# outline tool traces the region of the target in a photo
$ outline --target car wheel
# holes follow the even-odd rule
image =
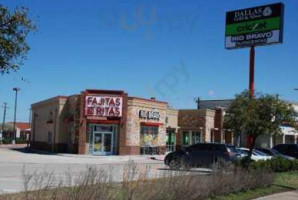
[[[181,169],[185,170],[189,170],[191,168],[189,163],[187,157],[184,157],[184,155],[181,159],[181,164],[180,162],[181,168]]]
[[[171,159],[169,163],[170,170],[171,169],[180,169],[181,165],[179,159],[174,157],[174,158]]]

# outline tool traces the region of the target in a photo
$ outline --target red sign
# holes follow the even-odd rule
[[[122,107],[123,101],[122,97],[104,96],[86,96],[85,101],[85,115],[89,116],[108,117],[121,117],[122,115]]]

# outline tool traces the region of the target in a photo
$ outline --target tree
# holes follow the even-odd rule
[[[19,69],[26,57],[28,50],[30,49],[26,41],[28,33],[32,31],[36,30],[36,27],[33,23],[28,17],[28,9],[24,8],[17,8],[11,13],[8,8],[0,4],[0,74],[8,73],[11,71],[15,71]]]
[[[224,126],[226,129],[230,129],[235,133],[239,134],[242,132],[251,138],[252,142],[249,153],[248,158],[251,158],[252,151],[255,146],[256,139],[261,135],[265,134],[272,135],[281,133],[281,129],[280,126],[285,123],[295,127],[295,121],[296,113],[293,108],[291,104],[277,98],[276,96],[267,94],[256,94],[253,99],[249,97],[249,91],[245,91],[240,94],[237,94],[235,100],[231,104],[227,111],[224,121]]]

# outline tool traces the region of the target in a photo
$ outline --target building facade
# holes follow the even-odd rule
[[[222,128],[224,113],[224,109],[211,109],[203,108],[199,109],[177,110],[170,107],[167,102],[159,101],[154,98],[148,99],[136,97],[131,97],[123,91],[111,90],[95,90],[89,89],[75,95],[69,96],[59,96],[32,104],[32,135],[31,147],[54,152],[63,152],[79,154],[87,154],[103,156],[106,155],[131,155],[162,154],[184,148],[192,144],[208,142],[232,143],[232,137],[228,137],[228,133]]]
[[[179,110],[178,115],[178,123],[179,129],[177,137],[177,148],[183,149],[189,146],[198,143],[211,142],[226,143],[224,142],[230,143],[225,141],[223,136],[222,127],[220,126],[221,122],[217,115],[216,110],[206,109],[189,109],[187,110]]]
[[[151,154],[164,154],[167,150],[168,138],[169,134],[176,134],[178,129],[177,125],[178,111],[169,107],[167,102],[158,101],[153,98],[149,99],[134,97],[130,97],[123,91],[97,90],[87,90],[78,95],[67,96],[58,96],[32,105],[32,138],[31,147],[56,152],[65,152],[82,154],[105,155],[128,155]]]
[[[31,127],[30,123],[24,122],[16,122],[15,125],[15,130],[14,127],[14,122],[8,122],[4,124],[2,124],[0,125],[1,131],[0,129],[1,137],[0,135],[0,140],[2,140],[10,143],[10,141],[14,138],[14,134],[18,143],[26,143],[26,141],[30,139]]]
[[[197,99],[197,107],[199,110],[204,109],[209,109],[214,110],[216,114],[215,118],[215,125],[220,129],[215,131],[216,137],[220,137],[219,136],[223,137],[225,142],[233,144],[237,146],[247,146],[248,139],[244,133],[234,135],[232,132],[223,129],[223,124],[224,116],[226,111],[229,107],[233,100],[234,99],[212,100],[203,100]],[[281,133],[277,135],[262,135],[257,138],[255,146],[257,148],[272,148],[275,144],[292,143],[298,143],[298,132],[294,128],[290,126],[285,124],[285,125],[280,126],[281,130]],[[286,101],[292,105],[295,111],[298,112],[298,102],[292,102]],[[297,118],[297,124],[298,122],[298,116]],[[218,141],[218,138],[214,141]],[[222,135],[219,133],[223,133]]]

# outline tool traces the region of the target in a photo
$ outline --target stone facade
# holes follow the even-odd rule
[[[166,142],[166,128],[165,123],[166,117],[166,113],[168,105],[167,103],[153,100],[137,98],[133,97],[129,97],[128,101],[127,110],[127,118],[126,141],[126,145],[133,149],[135,149],[134,153],[139,154],[140,145],[140,141],[141,125],[142,123],[151,125],[158,126],[158,146],[161,151],[164,151],[166,145],[165,140]],[[140,111],[151,112],[149,111],[159,112],[159,119],[150,119],[140,118]]]

